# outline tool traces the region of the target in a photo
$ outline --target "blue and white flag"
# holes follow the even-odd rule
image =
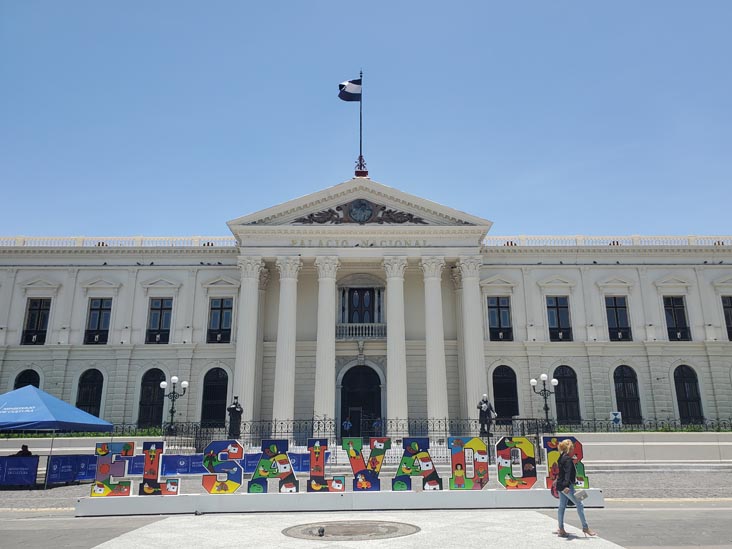
[[[359,79],[347,81],[339,84],[339,92],[338,97],[344,101],[361,101],[362,88],[361,84],[363,80]]]

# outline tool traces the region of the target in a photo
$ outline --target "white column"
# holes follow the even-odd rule
[[[389,420],[403,420],[405,429],[408,416],[408,398],[406,364],[404,305],[404,272],[407,265],[407,257],[386,257],[383,262],[387,280],[386,296],[387,344],[387,415]],[[396,424],[392,423],[391,428],[397,428]],[[400,431],[404,429],[397,427]]]
[[[254,381],[254,387],[262,387],[263,368],[264,326],[265,321],[266,291],[270,276],[269,270],[265,266],[260,273],[259,282],[258,321],[257,332],[256,369]],[[261,391],[254,390],[254,421],[261,420]]]
[[[315,264],[318,271],[318,300],[316,363],[314,405],[314,417],[320,419],[331,419],[335,417],[335,334],[336,312],[336,275],[339,264],[339,257],[331,256],[316,257]]]
[[[445,264],[444,257],[423,257],[421,262],[424,278],[425,304],[425,335],[427,402],[427,411],[428,419],[448,419],[448,402],[444,339],[444,331],[442,301],[442,285],[441,277]]]
[[[238,396],[243,409],[242,421],[246,422],[254,420],[255,384],[258,317],[259,285],[260,273],[264,264],[261,257],[241,257],[237,260],[240,271],[241,284],[237,309],[237,332],[233,392],[233,396]]]
[[[297,289],[298,275],[302,264],[299,256],[278,257],[276,265],[280,275],[280,290],[278,314],[278,333],[277,337],[274,388],[273,420],[279,420],[286,421],[294,419],[295,360],[296,356],[296,335]]]
[[[468,418],[469,416],[467,411],[470,405],[467,401],[467,395],[465,395],[463,389],[466,385],[465,380],[465,366],[464,355],[463,332],[462,321],[463,323],[462,300],[462,279],[460,273],[459,267],[453,265],[450,270],[450,274],[453,285],[455,298],[456,334],[458,370],[458,384],[460,396],[460,413],[459,418]]]
[[[481,295],[479,284],[482,260],[480,256],[460,257],[458,264],[460,270],[463,284],[462,297],[464,357],[465,363],[465,393],[468,406],[468,417],[474,419],[478,417],[477,403],[483,394],[487,392],[487,388],[484,359],[483,325]]]

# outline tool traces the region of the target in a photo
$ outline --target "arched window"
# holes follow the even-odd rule
[[[76,407],[88,413],[98,417],[100,416],[100,411],[103,387],[103,375],[98,369],[89,369],[84,372],[79,380],[76,404]]]
[[[674,376],[675,385],[680,419],[682,423],[699,423],[704,421],[700,394],[697,376],[694,370],[690,367],[686,365],[680,365],[675,369]]]
[[[160,388],[160,382],[165,380],[165,375],[160,369],[154,368],[145,373],[142,378],[140,396],[138,419],[138,427],[153,427],[162,425],[162,418],[164,398],[164,390]]]
[[[495,410],[499,420],[504,419],[510,420],[513,416],[519,415],[519,411],[516,376],[512,368],[502,364],[493,371],[493,390],[495,405]]]
[[[556,414],[558,423],[572,423],[581,421],[577,380],[576,374],[572,368],[563,364],[554,370],[554,376],[559,382],[555,390]]]
[[[637,376],[633,368],[625,365],[621,365],[616,368],[614,372],[614,381],[617,409],[621,414],[623,423],[630,424],[637,424],[642,422]]]
[[[221,427],[225,426],[227,403],[228,377],[226,371],[221,368],[213,368],[207,372],[204,378],[201,420],[202,425],[213,427]]]
[[[30,385],[39,388],[40,384],[40,376],[35,370],[27,369],[18,374],[15,380],[14,389],[18,389]]]

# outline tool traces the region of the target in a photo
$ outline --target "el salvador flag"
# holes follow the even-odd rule
[[[339,84],[339,92],[338,97],[344,101],[361,101],[362,86],[361,88],[362,79],[359,79],[347,81]]]

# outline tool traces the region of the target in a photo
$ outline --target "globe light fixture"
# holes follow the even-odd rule
[[[539,378],[542,384],[542,389],[538,390],[536,387],[538,383],[535,378],[530,379],[530,384],[534,393],[541,396],[544,400],[544,405],[543,409],[545,414],[545,419],[548,426],[549,422],[549,408],[548,401],[549,397],[556,392],[547,388],[548,374],[542,373]],[[555,387],[559,384],[558,379],[552,378],[550,382],[551,386]]]
[[[181,384],[182,392],[177,392],[176,387],[179,380],[178,376],[172,376],[171,379],[172,387],[170,392],[163,396],[171,400],[170,413],[170,421],[165,433],[169,435],[174,435],[176,430],[174,425],[176,409],[175,404],[178,399],[185,395],[189,382],[184,380]],[[160,382],[160,387],[164,392],[168,385],[167,381],[164,380]]]

